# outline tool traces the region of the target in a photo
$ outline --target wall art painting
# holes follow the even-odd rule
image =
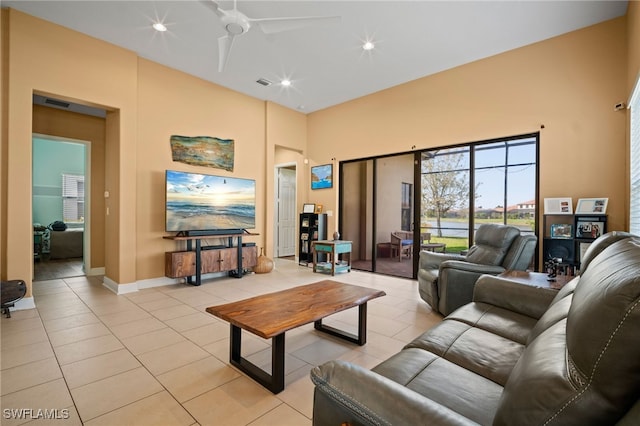
[[[325,165],[315,166],[311,167],[311,189],[317,189],[332,188],[333,184],[333,169],[332,164],[327,164]]]
[[[183,162],[187,164],[217,168],[229,171],[233,171],[234,163],[234,139],[222,139],[214,137],[200,136],[190,137],[186,136],[172,135],[170,139],[173,161]]]

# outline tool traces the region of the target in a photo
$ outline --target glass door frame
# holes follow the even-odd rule
[[[540,203],[540,178],[539,174],[540,166],[540,132],[512,136],[425,149],[342,161],[338,163],[339,182],[338,207],[338,230],[343,236],[342,221],[342,216],[344,209],[344,166],[349,163],[372,161],[372,204],[373,208],[371,229],[372,243],[369,248],[371,257],[371,272],[378,273],[377,268],[377,249],[376,245],[377,237],[377,200],[378,166],[377,161],[386,158],[412,154],[414,163],[413,194],[413,262],[412,279],[416,279],[419,261],[421,230],[421,224],[415,225],[421,218],[422,207],[421,180],[422,176],[421,169],[422,153],[430,151],[466,147],[470,148],[469,157],[469,182],[470,188],[475,188],[475,148],[485,145],[522,139],[535,138],[535,197],[536,203],[534,215],[535,219],[533,232],[538,238],[540,225],[539,221]],[[469,246],[473,245],[475,230],[475,213],[475,206],[474,191],[469,192],[469,223],[468,236]],[[538,244],[534,261],[535,269],[538,270],[539,262],[539,252],[542,244]],[[506,203],[504,207],[503,223],[507,223]],[[505,198],[507,190],[506,181],[507,177],[505,175]]]

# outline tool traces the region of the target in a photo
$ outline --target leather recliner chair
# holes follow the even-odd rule
[[[507,270],[526,270],[535,252],[537,241],[536,235],[522,235],[519,229],[512,226],[496,224],[481,224],[476,232],[475,237],[475,243],[468,251],[467,255],[435,253],[421,250],[418,274],[419,294],[432,308],[442,314],[447,315],[459,307],[468,303],[472,300],[474,287],[477,280],[482,274],[497,275]]]

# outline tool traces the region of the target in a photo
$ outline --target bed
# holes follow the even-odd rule
[[[50,231],[49,252],[49,259],[57,259],[76,258],[83,257],[83,229],[79,228],[69,228],[64,231]]]

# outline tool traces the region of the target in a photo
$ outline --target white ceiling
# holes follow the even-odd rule
[[[238,1],[237,9],[252,18],[299,16],[341,16],[340,21],[267,36],[257,26],[236,39],[224,72],[218,73],[218,37],[226,34],[208,0],[196,1],[61,1],[3,0],[2,4],[134,51],[140,56],[259,99],[268,100],[307,113],[315,111],[457,66],[617,17],[626,14],[627,1],[606,0],[520,1],[378,1],[374,0],[338,1],[297,0],[281,1]],[[157,33],[150,25],[158,19],[168,27],[167,33]],[[360,46],[365,39],[371,39],[377,48],[366,53]],[[293,81],[292,86],[285,88],[277,83],[285,76]],[[265,78],[275,83],[267,88],[256,83],[259,78]],[[233,9],[233,1],[219,1],[221,9]]]

